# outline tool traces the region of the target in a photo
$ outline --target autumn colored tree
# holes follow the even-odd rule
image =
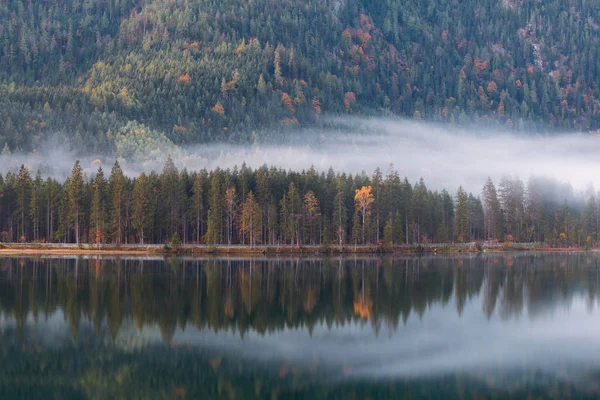
[[[371,210],[370,209],[374,199],[371,186],[364,186],[355,191],[354,202],[355,200],[355,213],[361,217],[362,243],[366,243],[365,240],[365,221]]]
[[[242,212],[240,226],[240,230],[244,231],[248,237],[250,246],[253,247],[260,240],[261,230],[260,222],[262,218],[262,210],[255,200],[253,194],[250,190],[242,206]]]
[[[354,92],[346,92],[344,96],[344,105],[345,109],[347,112],[350,111],[351,107],[356,103],[356,96]]]
[[[314,229],[315,221],[318,217],[319,213],[319,202],[314,193],[314,192],[309,190],[304,197],[304,209],[306,221],[306,226],[308,230],[308,237],[311,244],[315,244],[314,237]]]

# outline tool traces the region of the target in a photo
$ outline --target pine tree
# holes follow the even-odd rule
[[[163,200],[164,214],[165,221],[168,221],[168,226],[167,231],[171,234],[179,230],[179,226],[181,203],[183,196],[180,189],[179,180],[179,173],[170,154],[169,154],[165,163],[161,177],[161,196]]]
[[[203,213],[204,207],[204,185],[205,179],[204,172],[198,172],[195,177],[193,186],[192,191],[192,202],[194,218],[196,223],[196,239],[197,243],[200,243],[202,232]]]
[[[347,216],[347,211],[345,201],[345,183],[341,176],[338,175],[337,180],[336,188],[336,192],[334,200],[334,206],[333,217],[335,229],[335,234],[338,244],[341,249],[345,241],[346,234]]]
[[[299,246],[301,242],[300,233],[300,219],[302,216],[302,203],[298,192],[294,183],[293,182],[289,184],[287,193],[283,197],[281,201],[281,228],[284,236],[291,245],[295,243]]]
[[[319,202],[314,193],[314,192],[309,190],[304,197],[304,210],[306,222],[306,228],[308,231],[308,240],[311,242],[309,243],[315,245],[314,236],[314,227],[316,219],[319,217]]]
[[[123,232],[125,224],[124,216],[125,194],[125,177],[118,161],[118,159],[113,166],[109,180],[110,204],[111,205],[110,210],[111,217],[110,218],[112,234],[113,240],[118,244],[120,244],[123,238]]]
[[[385,246],[392,246],[394,243],[394,224],[393,219],[391,216],[387,218],[384,228],[383,242]]]
[[[457,192],[456,200],[455,221],[456,237],[458,242],[466,242],[470,240],[469,229],[469,204],[468,195],[464,190],[461,185]]]
[[[260,239],[261,230],[260,223],[262,216],[262,212],[259,204],[254,199],[253,193],[250,191],[247,196],[245,201],[242,206],[241,225],[240,229],[246,232],[246,234],[249,239],[250,246],[253,247]]]
[[[99,166],[95,177],[93,181],[93,191],[91,207],[90,222],[92,229],[89,236],[98,247],[102,242],[105,234],[104,230],[105,218],[105,182],[103,168]]]
[[[236,191],[234,186],[229,186],[225,191],[225,200],[227,220],[227,242],[230,246],[232,243],[233,227],[237,211],[237,206]],[[258,222],[254,222],[259,225]]]
[[[380,214],[382,210],[383,196],[382,197],[383,185],[383,177],[380,169],[377,167],[373,173],[372,182],[374,203],[373,206],[374,211],[375,227],[376,232],[375,239],[377,243],[379,242],[381,229],[380,224]]]
[[[222,239],[222,222],[223,205],[221,181],[220,177],[221,173],[218,170],[212,173],[211,186],[208,194],[209,198],[208,220],[207,223],[206,243],[211,244],[219,244]]]
[[[43,181],[41,177],[41,173],[38,168],[32,187],[30,200],[29,205],[29,217],[30,217],[33,229],[33,236],[35,241],[38,241],[40,238],[40,219],[42,199]]]
[[[141,173],[139,177],[136,179],[133,190],[132,207],[133,208],[132,215],[132,227],[137,231],[140,244],[144,244],[145,231],[147,231],[150,225],[150,223],[154,218],[153,204],[151,200],[149,181],[147,176],[145,173]]]
[[[17,187],[17,206],[19,215],[20,241],[25,241],[27,237],[27,232],[26,228],[28,223],[27,214],[26,210],[28,205],[31,189],[31,178],[28,170],[25,165],[21,165],[17,179],[16,185]]]
[[[68,188],[69,208],[69,217],[68,217],[70,224],[73,228],[76,244],[80,244],[80,221],[82,204],[83,184],[84,184],[83,179],[82,171],[79,160],[77,159],[73,168]]]
[[[491,179],[489,177],[483,189],[484,210],[485,220],[485,234],[487,239],[496,238],[501,238],[502,234],[501,212],[500,205],[495,187]]]
[[[59,183],[55,180],[49,177],[46,181],[45,185],[46,191],[46,202],[47,200],[46,215],[47,231],[46,235],[48,240],[53,240],[53,236],[55,232],[55,219],[58,213],[58,209],[60,202],[60,187]]]

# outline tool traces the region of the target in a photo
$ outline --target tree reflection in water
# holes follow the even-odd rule
[[[592,370],[586,386],[564,377],[560,381],[556,374],[531,376],[523,371],[485,372],[483,376],[455,373],[422,374],[397,380],[392,372],[374,381],[365,370],[375,371],[379,358],[368,369],[347,357],[333,360],[308,348],[299,364],[302,341],[294,339],[307,332],[310,346],[328,340],[327,331],[338,341],[354,336],[354,345],[365,335],[382,340],[413,340],[412,327],[403,328],[411,318],[425,321],[427,313],[448,315],[459,324],[467,308],[479,307],[478,318],[483,321],[530,321],[568,308],[579,299],[584,299],[589,313],[595,308],[600,286],[600,256],[593,253],[558,254],[530,253],[451,257],[391,258],[166,258],[6,258],[0,261],[0,347],[1,351],[0,396],[31,398],[58,395],[68,398],[148,397],[157,398],[188,397],[264,397],[295,394],[310,397],[405,397],[453,397],[479,393],[483,395],[530,394],[545,396],[551,392],[593,395],[597,381]],[[510,389],[493,381],[514,373]],[[368,350],[347,347],[349,353]],[[325,376],[334,379],[323,384]]]

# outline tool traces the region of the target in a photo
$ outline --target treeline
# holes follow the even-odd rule
[[[186,243],[302,246],[306,245],[339,246],[351,244],[390,246],[406,244],[465,242],[489,240],[545,243],[551,246],[591,246],[596,244],[600,230],[600,209],[595,192],[590,188],[584,196],[576,196],[570,186],[545,179],[531,178],[526,185],[520,179],[504,177],[496,188],[490,178],[479,193],[467,193],[461,186],[455,193],[428,189],[423,179],[412,184],[391,166],[385,174],[377,168],[371,176],[309,170],[297,172],[265,167],[253,169],[244,166],[232,170],[196,171],[178,170],[169,155],[162,172],[141,173],[137,178],[126,177],[117,160],[107,177],[101,166],[92,178],[85,175],[77,160],[70,176],[62,183],[50,177],[43,179],[39,170],[34,177],[24,164],[17,173],[9,172],[0,178],[0,240],[7,242],[52,242],[104,244],[165,243],[172,241]]]
[[[224,0],[190,0],[183,2],[124,0],[66,0],[56,4],[8,0],[0,3],[0,146],[14,152],[35,150],[56,132],[69,132],[70,145],[96,151],[115,150],[115,134],[132,120],[161,132],[177,144],[213,140],[247,142],[273,127],[280,134],[286,127],[315,126],[324,114],[394,115],[459,124],[477,122],[520,130],[597,130],[600,126],[599,46],[600,42],[600,4],[594,0],[507,1],[477,0],[450,1],[392,0],[382,3],[363,0],[333,1],[306,0],[285,2]]]

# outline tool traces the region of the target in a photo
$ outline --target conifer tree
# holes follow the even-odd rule
[[[99,166],[95,177],[93,181],[93,190],[91,207],[90,222],[91,227],[90,236],[94,243],[98,246],[102,243],[105,233],[104,227],[105,223],[105,182],[103,168]]]
[[[140,244],[144,244],[145,231],[147,231],[154,216],[153,205],[150,194],[150,189],[148,177],[145,173],[141,173],[139,177],[136,179],[133,190],[132,207],[133,207],[132,218],[132,227],[137,231]]]
[[[195,221],[196,228],[196,242],[199,243],[202,235],[203,209],[204,211],[204,184],[205,178],[203,172],[198,172],[195,177],[192,190],[192,199],[193,213]]]
[[[336,192],[334,200],[334,206],[333,217],[335,229],[335,236],[337,240],[338,245],[341,249],[345,241],[346,233],[347,215],[347,211],[345,201],[345,182],[339,174],[337,178],[336,188]]]
[[[71,176],[68,187],[69,209],[69,216],[68,218],[74,232],[76,245],[80,243],[80,223],[82,203],[83,185],[84,184],[83,179],[82,171],[79,160],[76,161],[72,170]]]
[[[26,240],[27,236],[27,230],[26,230],[28,222],[26,209],[27,210],[31,189],[31,178],[28,170],[25,165],[21,165],[17,179],[16,185],[17,187],[17,206],[19,218],[19,228],[20,241]]]
[[[469,204],[468,195],[464,190],[461,185],[457,192],[455,210],[455,225],[456,233],[455,231],[456,238],[458,242],[467,242],[470,240],[469,227]]]
[[[208,194],[209,198],[209,203],[207,227],[206,239],[206,243],[211,244],[218,244],[222,242],[223,205],[221,181],[221,172],[217,170],[213,174],[210,189]]]
[[[117,159],[114,164],[109,179],[110,205],[111,205],[110,210],[111,217],[110,218],[112,234],[113,240],[117,243],[121,243],[123,239],[123,232],[125,225],[124,215],[125,195],[125,177]]]

